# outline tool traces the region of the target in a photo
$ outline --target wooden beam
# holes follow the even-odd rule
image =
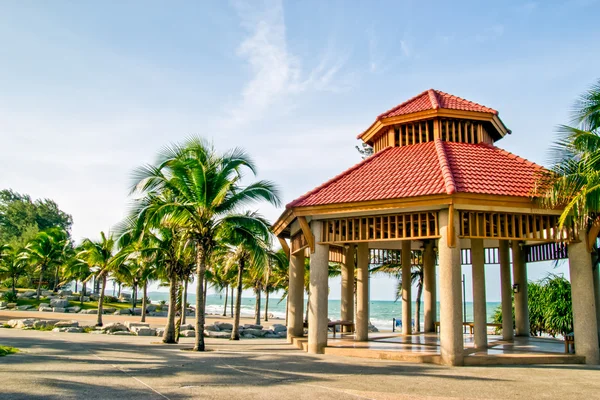
[[[449,204],[448,214],[447,237],[447,241],[448,247],[453,248],[456,246],[455,234],[454,217],[454,213],[455,213],[453,204]]]
[[[284,238],[278,237],[279,242],[288,259],[290,258],[290,248],[287,242]]]
[[[314,236],[306,219],[307,218],[303,216],[299,216],[298,219],[301,229],[309,246],[311,253],[314,253],[315,245],[315,240]]]

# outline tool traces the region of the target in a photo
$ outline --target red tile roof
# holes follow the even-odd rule
[[[429,89],[378,116],[377,120],[384,118],[391,117],[433,109],[448,109],[491,113],[498,114],[496,110],[462,98],[434,89]]]
[[[296,207],[379,200],[384,200],[458,192],[525,197],[529,197],[536,181],[536,174],[544,168],[506,151],[490,145],[447,142],[438,139],[434,141],[402,147],[390,147],[379,152],[288,204],[287,207]]]

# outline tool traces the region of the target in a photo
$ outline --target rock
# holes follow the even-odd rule
[[[56,320],[37,320],[32,324],[33,328],[41,328],[49,326],[55,326],[53,325],[59,321]]]
[[[21,310],[22,311],[27,310],[33,307],[32,305],[20,305],[22,306],[17,306],[16,308],[17,310]]]
[[[116,311],[119,315],[131,315],[131,311],[128,309],[120,309]]]
[[[71,320],[69,321],[60,321],[54,324],[55,327],[79,327],[79,322],[75,320]]]
[[[220,330],[217,326],[213,325],[208,325],[204,327],[205,331],[219,332]]]
[[[148,312],[152,312],[156,311],[157,307],[157,306],[152,304],[148,304],[146,308],[147,313]]]
[[[268,332],[263,330],[250,328],[251,329],[244,329],[243,334],[246,335],[251,335],[257,337],[261,337],[265,336]]]
[[[183,337],[195,337],[195,331],[193,330],[183,330],[181,331],[180,332],[180,336]]]
[[[48,296],[52,296],[53,294],[53,292],[48,290],[42,290],[41,292],[41,296],[45,297]]]
[[[105,332],[111,333],[121,331],[125,331],[129,332],[128,328],[124,325],[118,322],[114,322],[109,324],[102,327],[101,329]]]
[[[67,328],[54,328],[53,327],[52,332],[65,332]]]
[[[149,313],[149,316],[155,316],[162,317],[166,317],[168,313],[165,311],[161,311],[159,312],[155,312]]]
[[[116,312],[116,308],[112,307],[103,307],[103,313],[106,314],[114,314]]]
[[[280,338],[287,338],[287,333],[286,331],[280,332],[282,331],[276,333],[276,335]]]
[[[32,318],[28,318],[26,319],[14,320],[10,320],[6,323],[13,328],[18,328],[33,327],[34,323],[38,320]]]
[[[59,296],[69,296],[73,294],[74,293],[70,290],[59,290],[58,293]]]
[[[161,337],[165,334],[164,333],[165,329],[163,328],[156,328],[156,336]]]
[[[125,321],[124,324],[127,328],[131,330],[134,327],[144,327],[148,328],[150,325],[147,323],[137,322]]]
[[[264,338],[279,338],[279,335],[278,335],[274,333],[268,333],[264,335]]]
[[[287,331],[287,327],[285,325],[279,324],[273,324],[270,329],[274,332],[277,333],[281,332],[285,332]]]
[[[182,324],[180,327],[180,331],[189,330],[195,330],[195,329],[194,325],[190,324]]]
[[[89,309],[87,310],[81,310],[80,313],[85,314],[98,314],[98,310],[96,309]]]
[[[132,335],[132,333],[128,331],[113,331],[115,332],[110,332],[107,334],[114,335]]]
[[[369,322],[368,328],[368,332],[379,332],[378,328],[373,325]]]
[[[8,302],[2,301],[0,301],[0,307],[6,307],[7,303]]]
[[[251,329],[262,330],[263,328],[263,326],[261,325],[248,324],[244,324],[243,327],[245,329]]]
[[[81,307],[77,306],[72,306],[74,307],[70,307],[66,308],[66,311],[70,313],[78,313],[81,309]]]
[[[38,311],[43,312],[51,312],[54,310],[50,307],[40,307],[38,310]]]
[[[242,338],[251,339],[256,338],[256,337],[250,334],[247,334],[245,333],[241,335]]]
[[[104,334],[105,332],[101,330],[93,330],[95,331],[91,331],[88,333],[93,334]]]
[[[17,293],[17,298],[30,298],[35,297],[37,293],[34,291],[25,291],[27,292]]]
[[[151,328],[147,327],[140,327],[136,326],[131,328],[131,332],[137,335],[138,336],[155,336],[156,334],[156,329]]]
[[[65,300],[72,301],[79,301],[80,299],[80,297],[78,296],[71,295],[64,297],[67,299]]]
[[[50,306],[54,308],[64,308],[68,307],[68,300],[64,299],[52,299],[50,302]]]
[[[12,309],[16,307],[18,305],[15,303],[7,303],[6,306],[7,308]]]
[[[84,302],[88,302],[90,301],[90,297],[88,296],[83,296],[82,301]]]
[[[204,336],[214,338],[220,338],[227,339],[231,338],[231,334],[230,332],[218,331],[209,331],[205,330],[204,332]]]
[[[46,307],[50,307],[50,304],[48,303],[40,303],[39,306],[39,308]]]
[[[140,308],[137,308],[133,309],[129,309],[131,314],[134,315],[141,315],[142,311],[142,309]]]
[[[53,312],[58,313],[64,313],[66,312],[66,308],[62,307],[54,307],[53,310]]]
[[[231,331],[233,329],[233,325],[231,323],[223,322],[215,322],[214,325],[216,327],[220,330],[223,331],[223,330],[227,330]]]
[[[67,327],[65,331],[65,332],[70,333],[81,333],[83,332],[83,328],[79,327]]]

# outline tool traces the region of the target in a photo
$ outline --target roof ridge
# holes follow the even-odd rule
[[[498,111],[492,108],[476,102],[467,99],[462,97],[458,96],[445,92],[436,89],[432,89],[436,94],[440,94],[444,96],[448,96],[448,97],[474,105],[488,110],[486,111],[496,115],[500,114],[498,112]]]
[[[480,142],[482,143],[478,143],[478,145],[490,148],[498,151],[508,156],[529,166],[533,166],[537,168],[547,169],[545,167],[527,159],[519,156],[515,154],[504,149],[498,147],[491,144]]]
[[[329,185],[337,181],[363,165],[374,160],[383,154],[388,152],[388,150],[394,147],[388,147],[364,159],[360,162],[351,167],[327,181],[297,198],[286,205],[286,209],[290,208]]]
[[[440,107],[436,94],[436,91],[433,89],[429,89],[428,92],[429,96],[433,109],[439,109]]]
[[[413,101],[427,93],[428,93],[428,89],[416,95],[388,110],[382,113],[377,116],[376,121],[381,119],[383,116],[393,112],[398,109]]]
[[[445,151],[443,141],[438,138],[435,141],[435,147],[442,174],[444,181],[446,192],[450,195],[456,192],[456,187],[453,175],[448,160],[447,155]]]

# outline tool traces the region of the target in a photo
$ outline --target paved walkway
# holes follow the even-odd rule
[[[342,357],[309,355],[293,348],[282,340],[244,340],[237,342],[222,340],[208,340],[209,352],[195,353],[181,350],[191,347],[192,340],[185,338],[180,345],[169,346],[158,343],[156,338],[57,333],[0,328],[0,344],[21,348],[21,353],[0,358],[0,398],[5,399],[188,399],[192,398],[215,399],[267,399],[282,398],[305,399],[446,399],[463,398],[476,399],[555,398],[567,399],[598,398],[600,391],[600,369],[581,366],[508,367],[474,367],[452,368],[439,366]]]

